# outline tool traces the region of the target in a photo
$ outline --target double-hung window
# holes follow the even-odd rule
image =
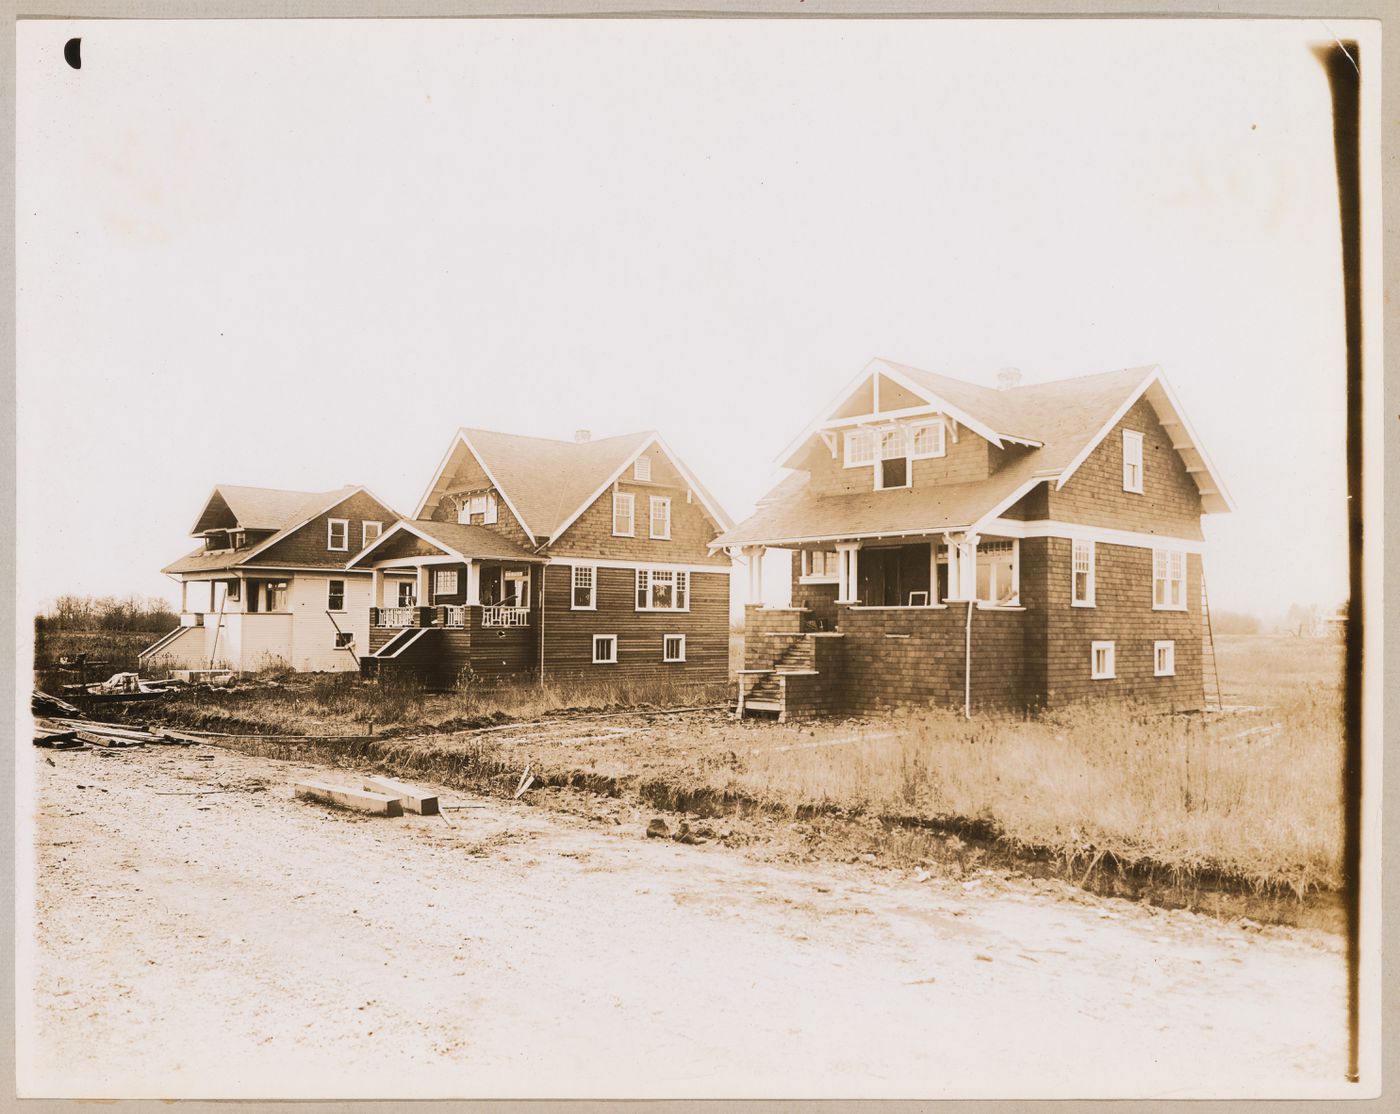
[[[1083,607],[1095,606],[1095,546],[1093,540],[1075,539],[1072,544],[1072,605]]]
[[[1184,552],[1177,550],[1153,550],[1153,610],[1186,610],[1185,571],[1186,561]]]
[[[327,604],[327,611],[343,611],[345,607],[345,580],[333,579],[328,581]]]
[[[362,548],[368,545],[379,538],[382,533],[382,523],[378,521],[362,521]]]
[[[327,549],[334,551],[347,551],[349,538],[349,520],[341,519],[328,519]]]
[[[688,610],[688,572],[681,570],[655,569],[638,569],[636,575],[636,610]]]
[[[634,495],[626,492],[615,492],[613,496],[613,536],[630,537],[635,535],[634,522]]]
[[[572,583],[571,610],[596,610],[596,566],[575,566],[572,570]]]
[[[670,497],[652,496],[649,504],[650,534],[651,539],[668,540],[671,536],[671,501]]]
[[[883,490],[903,488],[910,486],[910,464],[908,452],[908,432],[905,427],[898,426],[879,431],[879,451],[880,459],[875,470],[876,490]]]
[[[1133,493],[1143,494],[1143,435],[1139,432],[1124,429],[1122,433],[1123,459],[1123,490]]]

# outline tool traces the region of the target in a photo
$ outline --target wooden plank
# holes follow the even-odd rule
[[[352,786],[344,786],[312,781],[294,783],[294,797],[316,800],[374,814],[393,817],[402,815],[404,809],[396,797],[384,794],[358,790]]]
[[[396,798],[404,811],[425,815],[439,814],[440,810],[438,796],[418,787],[383,777],[371,777],[364,780],[363,788],[368,791],[387,795]]]

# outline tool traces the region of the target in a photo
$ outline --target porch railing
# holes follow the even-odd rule
[[[463,628],[467,626],[468,608],[463,605],[444,605],[444,626],[452,628]]]
[[[378,625],[382,627],[410,627],[415,626],[418,609],[414,607],[385,607],[378,609]]]
[[[528,625],[529,608],[504,605],[490,605],[482,607],[482,627],[523,627]]]

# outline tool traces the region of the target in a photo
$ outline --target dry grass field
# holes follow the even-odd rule
[[[629,714],[723,702],[726,694],[713,688],[662,688],[653,684],[572,690],[534,685],[433,694],[341,676],[284,678],[276,687],[185,694],[161,706],[160,716],[192,728],[255,735],[348,736],[341,741],[241,740],[232,744],[257,753],[365,762],[470,788],[509,792],[528,763],[540,786],[572,786],[700,816],[763,816],[881,821],[878,832],[861,837],[886,859],[917,863],[928,851],[926,836],[902,846],[912,832],[933,831],[960,850],[964,839],[1006,851],[1053,858],[1068,877],[1097,868],[1144,868],[1178,881],[1212,881],[1272,894],[1332,891],[1340,884],[1340,645],[1288,637],[1240,636],[1219,641],[1219,665],[1225,702],[1238,708],[1224,714],[1168,716],[1113,706],[1088,706],[1032,717],[985,715],[968,720],[939,709],[897,717],[806,724],[738,723],[721,708],[672,716]]]

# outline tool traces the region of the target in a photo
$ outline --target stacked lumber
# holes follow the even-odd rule
[[[160,729],[143,730],[111,724],[80,720],[56,718],[54,722],[57,726],[59,733],[69,732],[80,742],[100,747],[113,748],[139,747],[149,745],[169,745],[188,746],[203,742],[192,737]],[[46,745],[40,743],[36,736],[36,745]]]

